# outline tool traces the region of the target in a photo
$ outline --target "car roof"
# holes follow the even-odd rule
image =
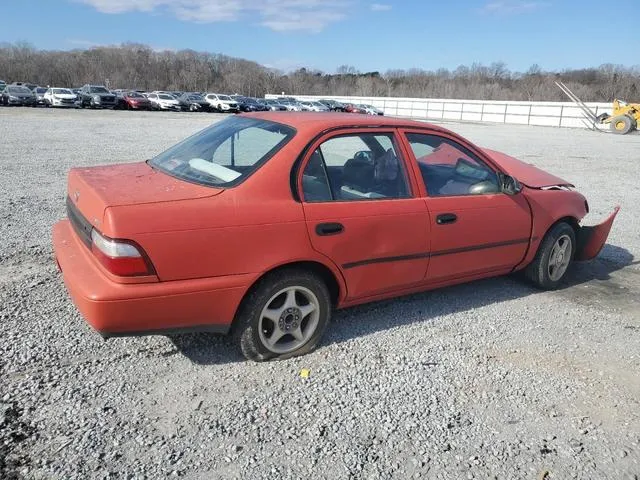
[[[353,126],[357,127],[361,126],[366,127],[408,127],[427,128],[445,132],[448,130],[429,123],[412,120],[393,117],[385,117],[366,115],[360,115],[338,112],[319,112],[310,114],[309,112],[274,112],[257,112],[244,115],[280,123],[295,127],[306,127],[315,128],[322,130],[337,127],[349,127]]]

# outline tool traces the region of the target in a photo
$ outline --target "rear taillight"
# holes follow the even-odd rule
[[[117,240],[111,239],[100,234],[97,230],[93,229],[91,233],[91,250],[98,261],[111,273],[118,276],[142,276],[155,274],[153,266],[140,247],[133,242],[125,240]]]

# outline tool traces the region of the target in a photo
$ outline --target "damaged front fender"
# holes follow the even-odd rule
[[[575,257],[575,261],[583,261],[590,260],[596,257],[604,246],[609,234],[616,216],[620,208],[618,205],[609,217],[604,221],[598,225],[592,226],[580,226],[577,237],[577,249]]]

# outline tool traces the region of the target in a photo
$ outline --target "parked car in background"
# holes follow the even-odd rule
[[[285,105],[283,105],[276,100],[272,99],[257,99],[258,103],[259,103],[265,106],[268,110],[273,111],[286,111],[287,109]]]
[[[313,111],[313,108],[307,103],[309,102],[299,101],[294,102],[300,107],[301,111]]]
[[[337,111],[344,112],[345,110],[345,104],[341,102],[335,100],[327,99],[323,99],[319,100],[319,102],[325,105],[332,111]]]
[[[48,89],[43,87],[36,87],[33,91],[34,94],[36,98],[35,106],[46,106],[45,97],[46,96],[44,96]]]
[[[99,85],[94,85],[86,84],[80,90],[80,95],[81,107],[102,108],[112,109],[116,107],[116,95],[110,92],[105,86]]]
[[[147,98],[151,103],[151,108],[155,110],[160,110],[181,111],[182,109],[179,102],[176,98],[169,94],[165,93],[150,93]]]
[[[34,106],[36,101],[35,94],[28,88],[24,86],[11,84],[6,86],[1,95],[2,104],[6,106]]]
[[[261,103],[256,99],[251,97],[235,96],[232,97],[238,104],[240,111],[245,112],[267,111],[271,109],[265,105]]]
[[[239,106],[237,102],[228,95],[213,93],[208,93],[204,98],[211,106],[215,110],[221,112],[235,113],[239,112]]]
[[[360,108],[364,109],[366,114],[375,115],[384,115],[384,112],[380,109],[371,105],[365,104],[358,104],[357,106]]]
[[[129,110],[150,110],[152,105],[150,101],[146,97],[139,93],[135,91],[124,91],[117,95],[117,108]]]
[[[45,91],[44,98],[45,104],[50,107],[56,107],[79,108],[79,102],[77,97],[70,89],[62,88],[50,88]]]
[[[299,103],[308,111],[321,112],[325,112],[329,111],[329,108],[325,105],[317,101],[300,101]]]
[[[584,227],[580,223],[589,211],[587,200],[566,180],[502,153],[485,149],[444,128],[417,121],[366,116],[260,113],[227,118],[193,135],[150,160],[123,164],[74,168],[68,173],[66,207],[68,218],[53,225],[54,257],[71,297],[88,323],[104,337],[167,333],[189,329],[231,334],[246,358],[258,361],[302,355],[313,350],[330,324],[332,310],[520,271],[527,281],[541,289],[573,288],[563,283],[572,262],[594,259],[606,242],[618,209],[599,225]],[[454,296],[463,294],[465,289],[449,292]]]
[[[367,113],[365,109],[365,108],[359,106],[355,104],[346,104],[345,107],[344,111],[348,113],[352,113],[365,114]]]
[[[303,111],[303,107],[295,100],[283,99],[279,99],[277,100],[280,104],[284,105],[287,111],[293,111],[298,112]]]
[[[200,111],[212,111],[212,108],[202,95],[195,93],[189,93],[187,92],[176,98],[177,99],[183,111],[199,112]]]

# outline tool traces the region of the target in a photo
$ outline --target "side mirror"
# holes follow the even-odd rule
[[[516,179],[508,175],[502,175],[502,192],[508,195],[514,195],[519,193],[522,189],[522,184]]]

